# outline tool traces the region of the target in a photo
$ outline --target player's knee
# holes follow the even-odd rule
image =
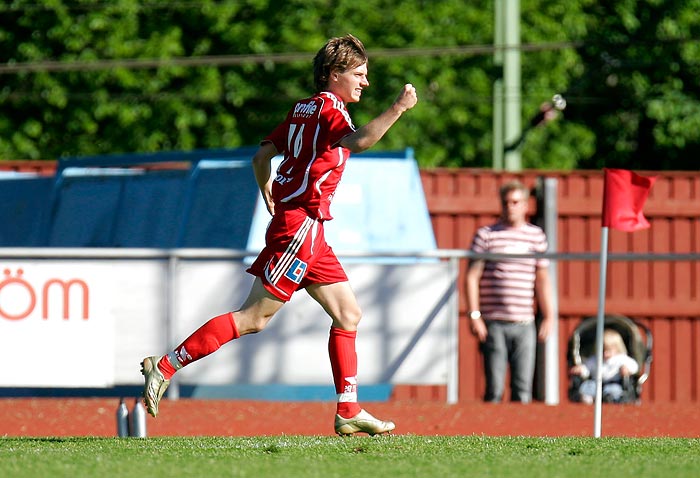
[[[343,311],[340,315],[337,320],[341,328],[345,330],[356,330],[357,327],[362,317],[362,310],[358,307],[356,308],[348,309]]]

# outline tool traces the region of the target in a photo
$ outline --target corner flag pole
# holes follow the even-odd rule
[[[608,227],[604,226],[601,230],[601,249],[600,258],[598,310],[596,328],[596,374],[595,378],[596,386],[595,404],[594,425],[594,437],[601,437],[602,419],[602,373],[603,351],[603,341],[605,306],[605,299],[607,268],[608,246]]]
[[[596,386],[594,436],[601,437],[602,409],[602,382],[603,342],[607,267],[608,237],[609,227],[628,232],[632,232],[650,227],[649,223],[643,215],[643,206],[657,177],[642,177],[628,170],[604,168],[604,176],[600,268],[599,299],[596,334]]]

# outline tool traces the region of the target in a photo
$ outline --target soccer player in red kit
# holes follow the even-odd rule
[[[363,89],[369,86],[366,54],[362,41],[349,34],[343,37],[332,38],[316,54],[313,63],[316,94],[297,102],[280,125],[262,141],[252,160],[255,177],[268,210],[272,217],[266,233],[266,245],[248,271],[256,277],[250,292],[240,309],[210,319],[169,354],[144,358],[141,370],[145,378],[144,398],[148,412],[155,417],[158,413],[158,404],[174,373],[181,368],[216,351],[223,344],[244,335],[262,331],[273,316],[291,297],[296,290],[303,289],[322,306],[332,320],[328,348],[338,402],[334,425],[336,434],[347,435],[362,432],[372,435],[390,432],[395,428],[395,423],[375,418],[359,405],[357,395],[357,359],[355,343],[361,311],[344,271],[333,251],[325,241],[324,222],[331,219],[330,204],[350,154],[364,151],[377,143],[404,112],[412,108],[417,102],[416,91],[411,84],[405,85],[390,107],[363,127],[355,129],[345,105],[360,101]],[[284,155],[275,175],[271,174],[271,159],[279,154]]]

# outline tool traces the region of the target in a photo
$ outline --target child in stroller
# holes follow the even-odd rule
[[[613,329],[605,329],[603,336],[602,388],[602,401],[617,403],[621,401],[624,394],[623,381],[639,371],[639,365],[636,360],[629,356],[621,335]],[[583,363],[574,365],[570,370],[570,374],[580,376],[583,380],[579,388],[579,395],[582,402],[589,404],[594,402],[596,391],[596,384],[595,379],[597,367],[596,355],[592,355]]]
[[[603,401],[618,403],[639,403],[641,399],[642,387],[649,377],[652,359],[653,338],[650,329],[641,323],[624,316],[606,314],[604,318],[604,329],[616,332],[620,339],[608,338],[608,343],[617,341],[617,347],[622,353],[631,357],[637,363],[637,371],[633,373],[634,365],[626,367],[629,375],[620,374],[615,380],[622,389],[622,393],[619,397],[616,392],[608,393],[611,389],[621,390],[607,383],[607,379],[615,374],[608,375],[605,371],[606,363],[603,364],[603,372],[604,392],[601,397]],[[597,321],[597,317],[585,317],[575,329],[570,338],[567,356],[569,367],[569,399],[576,402],[592,402],[595,396],[596,360],[595,350]],[[582,388],[582,384],[587,380],[591,382]],[[628,361],[618,357],[617,361]],[[604,349],[606,343],[604,334]]]

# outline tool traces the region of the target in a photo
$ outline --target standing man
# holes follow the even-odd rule
[[[484,400],[488,402],[500,402],[503,396],[507,368],[510,364],[511,380],[511,400],[526,403],[531,401],[535,366],[536,342],[547,340],[552,324],[552,289],[548,272],[549,260],[544,258],[500,258],[496,259],[471,259],[466,274],[466,293],[471,331],[479,340],[484,362],[486,387]],[[473,240],[471,251],[475,253],[506,253],[517,254],[544,253],[547,249],[546,237],[542,229],[527,222],[529,191],[523,184],[513,180],[500,188],[501,218],[497,223],[478,229]],[[543,320],[536,331],[534,309],[535,296],[538,301]]]
[[[268,210],[272,217],[266,233],[266,245],[248,271],[255,276],[251,291],[240,309],[212,318],[172,351],[162,356],[146,357],[141,364],[145,379],[144,399],[148,412],[155,417],[158,413],[158,405],[172,377],[177,370],[218,350],[221,345],[245,335],[262,331],[273,316],[291,297],[296,290],[303,289],[322,306],[332,321],[328,346],[331,365],[338,401],[334,427],[337,434],[346,435],[362,432],[372,435],[390,432],[395,428],[395,423],[377,419],[359,406],[357,394],[357,359],[355,342],[361,311],[343,268],[324,237],[324,222],[331,219],[330,204],[351,152],[361,152],[375,145],[398,119],[418,101],[412,84],[405,85],[390,107],[363,127],[356,129],[346,108],[347,103],[359,102],[363,89],[369,86],[366,51],[360,40],[349,34],[343,37],[332,38],[317,53],[313,61],[315,94],[294,104],[284,121],[263,139],[252,160],[255,177]],[[271,159],[279,154],[284,155],[275,175],[271,175]]]

